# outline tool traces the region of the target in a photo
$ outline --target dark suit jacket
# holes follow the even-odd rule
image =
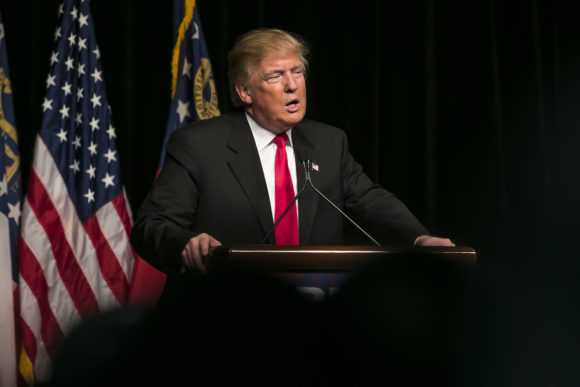
[[[174,132],[167,146],[167,156],[162,171],[140,209],[132,232],[132,242],[137,252],[155,267],[169,273],[181,269],[181,252],[190,238],[202,232],[208,233],[224,244],[258,244],[273,226],[271,208],[259,157],[251,131],[243,112],[236,112],[212,119],[193,123]],[[379,225],[386,229],[397,229],[410,244],[419,235],[428,232],[394,195],[375,184],[364,174],[361,167],[350,155],[346,136],[342,130],[319,122],[304,120],[292,130],[292,140],[296,155],[308,155],[319,168],[311,172],[312,181],[315,186],[356,221],[366,226]],[[344,220],[341,215],[308,187],[299,200],[299,239],[301,245],[341,245],[344,240]],[[305,184],[304,167],[296,156],[298,185],[299,189]],[[275,244],[273,232],[267,242]]]

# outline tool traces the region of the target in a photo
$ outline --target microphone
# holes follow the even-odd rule
[[[304,192],[307,185],[307,181],[305,183],[298,193],[278,218],[271,229],[268,232],[265,236],[260,242],[260,244],[266,243],[265,242],[275,229],[282,220],[287,213],[303,193]]]
[[[312,163],[311,158],[307,156],[302,162],[305,172],[305,177],[306,181],[304,186],[302,190],[304,190],[308,184],[320,197],[321,197],[335,209],[354,226],[371,241],[376,245],[380,247],[380,243],[377,241],[360,226],[343,211],[337,206],[318,189],[314,186],[311,180],[310,173],[312,167]]]
[[[259,244],[264,243],[272,233],[290,209],[303,193],[308,185],[321,197],[327,202],[363,234],[367,238],[379,247],[380,243],[377,241],[343,211],[338,207],[318,189],[313,184],[311,180],[310,172],[312,168],[312,162],[309,155],[304,156],[298,149],[294,149],[299,160],[302,160],[302,164],[305,172],[305,183],[298,193],[287,207],[276,221],[273,226],[268,232]]]

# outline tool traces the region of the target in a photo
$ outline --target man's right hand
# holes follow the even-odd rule
[[[205,274],[207,273],[207,268],[204,259],[208,257],[215,249],[217,247],[223,244],[213,237],[205,233],[202,233],[190,239],[183,250],[182,255],[184,259],[184,263],[187,268],[192,271],[196,271]]]

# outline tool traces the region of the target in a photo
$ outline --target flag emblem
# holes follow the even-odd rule
[[[217,92],[197,6],[195,0],[174,0],[174,45],[172,63],[172,102],[168,118],[159,164],[158,174],[162,168],[166,154],[165,148],[169,138],[175,129],[186,125],[191,122],[212,118],[220,115]]]
[[[16,340],[15,313],[18,309],[18,274],[18,267],[17,244],[19,233],[21,210],[21,192],[20,163],[17,134],[15,124],[12,96],[12,87],[10,82],[6,47],[3,23],[0,16],[0,346],[4,354],[0,358],[0,386],[15,386],[17,377],[16,372]]]

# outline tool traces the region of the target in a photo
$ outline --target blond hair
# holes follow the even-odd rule
[[[246,84],[255,70],[261,60],[273,54],[283,53],[296,53],[299,57],[304,66],[305,72],[308,67],[308,62],[307,57],[310,51],[308,43],[298,36],[279,29],[256,29],[248,32],[240,37],[236,42],[228,54],[228,61],[229,65],[228,76],[230,87],[230,93],[233,105],[240,108],[243,104],[235,89],[236,85]]]

